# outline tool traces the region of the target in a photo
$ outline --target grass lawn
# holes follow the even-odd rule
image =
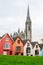
[[[38,57],[32,56],[8,56],[0,55],[0,65],[43,65],[43,57],[42,57],[36,56]]]

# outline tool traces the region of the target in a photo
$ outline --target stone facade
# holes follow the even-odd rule
[[[24,39],[28,40],[27,39],[31,41],[31,22],[29,12],[29,8],[28,6],[27,15],[27,16],[25,24],[25,30],[24,31],[26,32],[21,31],[21,33],[19,28],[18,31],[19,32],[14,32],[13,37],[14,38],[18,36],[20,36],[22,40],[26,40]]]
[[[26,39],[31,41],[31,22],[29,14],[29,6],[27,12],[27,17],[25,25],[25,29]]]

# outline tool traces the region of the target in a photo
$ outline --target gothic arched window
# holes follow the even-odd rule
[[[30,30],[30,26],[28,26],[28,30]]]
[[[31,48],[29,47],[26,48],[26,53],[30,53],[31,52]]]

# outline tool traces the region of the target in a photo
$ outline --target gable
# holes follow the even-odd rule
[[[33,47],[34,48],[36,44],[40,47],[38,42],[36,40],[35,42],[31,42],[31,43]]]
[[[39,44],[39,45],[42,50],[43,47],[43,43],[41,44]]]
[[[27,41],[27,43],[31,44],[30,41]]]
[[[13,42],[13,41],[9,35],[9,34],[6,33],[2,38],[1,41],[5,41],[10,42],[8,41],[12,42]]]
[[[40,48],[39,44],[36,43],[34,47],[35,48]]]
[[[32,48],[32,45],[30,41],[29,40],[27,41],[26,42],[24,47],[27,47],[28,46]]]
[[[14,42],[14,44],[21,45],[25,46],[24,45],[24,44],[23,40],[19,37],[18,36]]]

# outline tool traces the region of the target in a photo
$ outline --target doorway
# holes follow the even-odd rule
[[[3,51],[3,55],[7,55],[7,51]]]

